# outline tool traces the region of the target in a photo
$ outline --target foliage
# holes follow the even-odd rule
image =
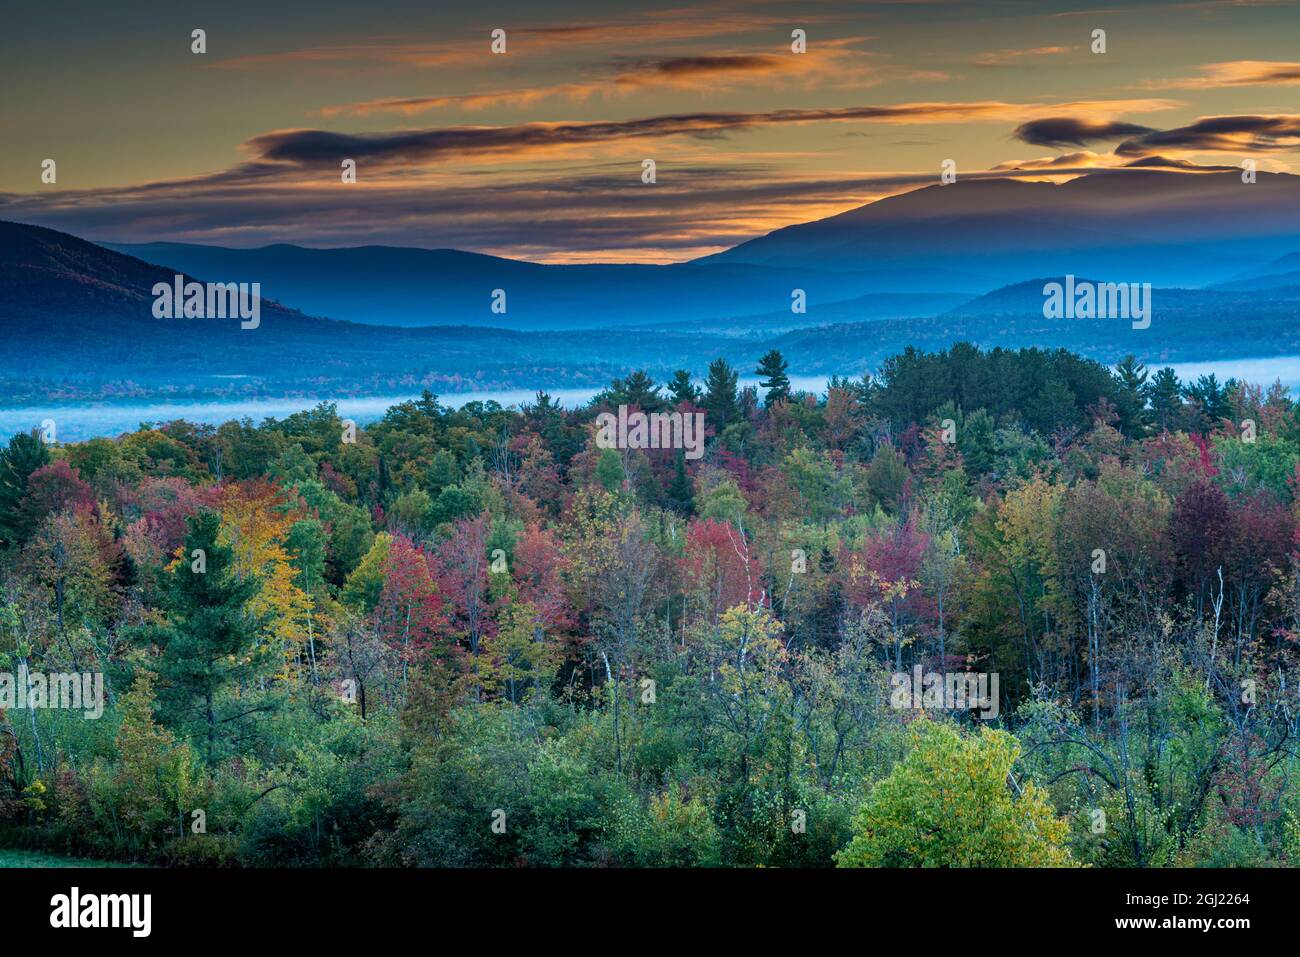
[[[840,867],[914,866],[929,867],[1057,867],[1070,865],[1071,857],[1065,843],[1068,825],[1055,816],[1043,793],[1031,783],[1020,786],[1011,774],[1020,750],[1014,738],[1005,732],[984,728],[976,735],[964,736],[954,728],[928,722],[917,722],[912,752],[882,781],[872,789],[854,821],[854,839],[836,856]]]
[[[1300,414],[1284,388],[1204,379],[1188,384],[1131,356],[1112,370],[1064,351],[981,349],[961,343],[937,354],[908,350],[861,380],[834,379],[822,396],[792,390],[784,355],[763,357],[761,393],[720,357],[700,380],[681,369],[663,386],[642,370],[615,379],[588,405],[567,409],[544,393],[517,409],[480,401],[452,410],[427,392],[352,432],[328,404],[264,423],[153,423],[121,436],[59,446],[22,434],[0,449],[0,672],[102,674],[103,716],[90,721],[66,707],[0,711],[0,843],[52,853],[185,866],[1109,866],[1275,866],[1300,860],[1298,722],[1288,697],[1300,681]],[[600,449],[594,417],[620,404],[656,412],[704,412],[706,444],[699,459],[679,449]],[[899,702],[892,688],[918,673],[943,681],[997,678],[980,710],[933,697]]]

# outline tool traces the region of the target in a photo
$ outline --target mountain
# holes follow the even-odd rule
[[[1213,313],[1243,316],[1278,312],[1291,315],[1300,305],[1300,288],[1282,287],[1250,295],[1243,291],[1226,290],[1222,286],[1208,289],[1153,287],[1151,293],[1153,319],[1162,316]],[[1017,315],[1042,315],[1046,296],[1043,288],[1050,283],[1065,284],[1066,276],[1056,276],[1029,280],[1009,285],[969,300],[948,311],[949,316],[966,318]],[[1102,282],[1095,277],[1077,275],[1074,280],[1076,289],[1086,282]]]
[[[1300,286],[1256,291],[1153,287],[1149,294],[1150,326],[1136,330],[1131,320],[1120,318],[1045,318],[1045,284],[1066,282],[1061,275],[1019,282],[975,298],[926,323],[917,319],[908,327],[908,342],[922,348],[935,348],[944,337],[962,339],[984,346],[1017,346],[1038,345],[1069,348],[1101,361],[1113,362],[1130,353],[1150,363],[1202,361],[1260,356],[1300,354]],[[857,344],[855,336],[836,333],[836,347],[851,351]],[[1075,287],[1086,281],[1096,281],[1096,277],[1078,276]]]
[[[1142,170],[1096,172],[1061,184],[1014,180],[960,180],[950,185],[938,184],[887,198],[820,221],[787,227],[702,260],[786,268],[815,263],[822,269],[913,268],[925,264],[982,278],[984,286],[967,286],[982,292],[1033,275],[1090,275],[1109,280],[1148,282],[1161,285],[1199,286],[1231,278],[1283,247],[1300,244],[1300,177],[1283,174],[1260,174],[1256,183],[1244,185],[1237,173],[1189,174]]]
[[[768,335],[800,328],[817,327],[882,319],[896,319],[937,315],[951,310],[973,298],[970,293],[933,292],[929,293],[876,293],[840,302],[823,303],[809,302],[805,313],[793,313],[790,309],[762,314],[710,321],[708,328],[711,333],[734,336]],[[695,321],[684,322],[674,321],[646,325],[645,329],[681,330],[698,325]]]
[[[688,323],[790,307],[792,289],[803,288],[812,301],[829,302],[858,296],[869,290],[896,293],[916,289],[948,288],[959,280],[917,269],[909,275],[869,270],[828,272],[813,268],[784,269],[733,263],[656,265],[628,264],[548,265],[445,249],[432,250],[380,246],[322,249],[285,245],[241,249],[185,244],[108,245],[107,247],[149,262],[222,281],[259,281],[264,292],[312,313],[350,321],[398,326],[465,325],[527,330],[605,328],[658,322],[669,316]],[[494,289],[506,293],[506,313],[490,310]]]
[[[331,325],[263,300],[258,330],[240,330],[238,320],[163,320],[153,317],[154,284],[172,284],[174,273],[64,233],[16,223],[0,222],[0,319],[6,334],[0,341],[0,372],[13,375],[39,370],[45,376],[86,374],[90,362],[101,368],[124,366],[143,369],[188,368],[198,369],[230,349],[244,345],[265,351],[287,342],[297,343],[331,337]]]
[[[1289,287],[1300,287],[1300,271],[1268,275],[1214,284],[1210,289],[1229,291],[1277,290]]]
[[[1269,262],[1263,266],[1259,266],[1242,274],[1241,278],[1258,277],[1283,273],[1300,271],[1300,251],[1289,253]]]
[[[1293,290],[1294,297],[1258,301],[1250,296],[1206,297],[1202,290],[1152,289],[1153,314],[1150,328],[1136,329],[1125,319],[1049,319],[1042,316],[1042,280],[1036,280],[1005,296],[999,294],[984,305],[994,313],[968,313],[966,307],[937,316],[872,321],[796,330],[762,341],[762,348],[777,348],[800,375],[856,375],[878,367],[882,360],[909,347],[931,352],[965,340],[982,348],[1007,347],[1063,348],[1111,365],[1130,353],[1153,368],[1165,364],[1300,355],[1300,289]]]
[[[1213,289],[1242,291],[1272,289],[1289,286],[1300,286],[1300,252],[1292,252],[1264,265],[1243,272],[1239,278],[1213,285]]]
[[[676,265],[543,265],[455,251],[369,247],[323,250],[281,245],[248,250],[172,244],[108,248],[42,227],[0,222],[0,400],[13,404],[135,397],[360,396],[505,389],[598,387],[637,368],[661,380],[680,367],[701,374],[711,359],[722,356],[747,373],[767,348],[782,349],[794,374],[856,374],[909,345],[933,350],[963,339],[984,345],[1064,347],[1109,362],[1130,352],[1150,363],[1300,354],[1300,285],[1228,289],[1236,281],[1295,273],[1300,262],[1278,250],[1300,248],[1297,177],[1263,173],[1256,184],[1242,184],[1236,175],[1140,173],[1092,175],[1063,185],[1012,181],[959,181],[881,200],[829,219],[784,229],[704,260]],[[1043,316],[1043,278],[1067,273],[1096,280],[1153,283],[1151,327],[1136,330],[1125,320],[1048,319]],[[152,289],[179,274],[202,281],[263,283],[261,326],[245,331],[235,319],[156,319]],[[490,312],[491,291],[506,289],[508,312]],[[794,289],[806,290],[808,313],[789,312]]]
[[[0,221],[0,395],[9,403],[85,398],[112,399],[143,395],[209,398],[274,394],[345,395],[462,391],[484,388],[602,385],[629,371],[633,361],[662,375],[712,349],[714,341],[701,335],[660,333],[622,344],[610,336],[550,332],[529,334],[508,330],[461,327],[393,328],[315,318],[264,298],[257,329],[241,329],[239,319],[155,319],[152,288],[159,282],[171,285],[176,272],[50,229]],[[186,280],[212,279],[185,271]]]
[[[1300,176],[1261,173],[1256,184],[1243,184],[1236,173],[1185,174],[1145,170],[1102,171],[1058,185],[1046,182],[970,179],[901,193],[822,220],[780,229],[713,256],[674,265],[616,264],[548,265],[453,250],[371,246],[325,249],[278,245],[243,250],[181,243],[108,246],[148,262],[221,281],[260,282],[264,293],[310,313],[341,320],[396,326],[467,325],[529,330],[610,328],[678,323],[713,332],[720,320],[786,313],[794,289],[804,289],[810,303],[833,303],[881,295],[983,293],[1034,275],[1073,274],[1170,286],[1199,286],[1239,278],[1243,270],[1277,254],[1278,246],[1300,245]],[[932,307],[922,300],[898,306],[901,314],[925,315]],[[499,314],[490,309],[494,290],[505,291],[507,311]]]

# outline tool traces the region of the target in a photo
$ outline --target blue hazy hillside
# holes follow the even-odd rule
[[[1262,174],[1257,184],[1243,185],[1236,175],[1097,175],[1067,184],[974,181],[921,189],[818,222],[784,229],[704,261],[675,265],[552,266],[453,251],[374,247],[323,250],[278,245],[249,251],[164,243],[131,248],[139,257],[45,228],[0,222],[0,398],[12,403],[148,396],[361,395],[516,388],[579,389],[641,367],[661,378],[681,367],[698,373],[719,355],[746,369],[768,348],[781,348],[795,373],[857,375],[908,345],[938,349],[960,340],[995,345],[1061,346],[1107,362],[1131,352],[1151,363],[1300,354],[1300,286],[1269,280],[1295,270],[1300,240],[1300,177]],[[1152,328],[1134,331],[1123,321],[1045,319],[1041,277],[1068,273],[1093,279],[1153,283]],[[262,328],[247,332],[231,321],[154,319],[149,290],[178,272],[205,281],[263,283]],[[508,312],[499,316],[488,309],[494,287],[508,291]],[[794,288],[807,290],[807,313],[789,311]],[[1033,268],[1048,261],[1065,266],[1057,271]],[[1252,278],[1266,285],[1233,287]]]
[[[791,226],[694,262],[671,265],[619,264],[547,265],[453,250],[369,246],[317,249],[282,244],[244,250],[169,242],[109,247],[149,262],[220,281],[259,281],[264,293],[312,314],[356,322],[401,326],[485,325],[524,330],[592,328],[713,321],[786,312],[795,288],[820,305],[889,294],[895,314],[927,315],[952,305],[925,298],[937,294],[980,294],[1033,276],[1073,274],[1167,286],[1200,287],[1239,279],[1300,246],[1300,176],[1261,173],[1256,184],[1243,184],[1238,173],[1190,174],[1129,170],[1091,174],[1060,185],[1010,180],[961,180],[889,197],[823,220]],[[505,289],[509,311],[501,315],[489,309],[493,289]]]
[[[134,257],[194,274],[234,281],[259,281],[265,293],[291,303],[308,312],[358,322],[397,326],[478,325],[525,330],[593,328],[649,323],[668,318],[697,321],[789,308],[793,288],[802,288],[813,301],[828,302],[852,298],[868,291],[898,294],[918,289],[951,291],[981,286],[970,277],[919,270],[906,272],[865,269],[838,273],[813,267],[776,268],[734,263],[657,265],[629,264],[548,265],[457,251],[374,246],[318,250],[285,244],[244,250],[183,244],[157,243],[107,246]],[[506,291],[507,313],[493,313],[490,308],[494,289]]]
[[[922,264],[979,277],[984,284],[967,286],[978,293],[1038,275],[1090,275],[1109,280],[1198,287],[1240,276],[1243,272],[1300,247],[1300,176],[1260,173],[1257,182],[1244,185],[1238,173],[1190,174],[1128,170],[1095,173],[1060,184],[1006,180],[974,180],[933,186],[889,198],[823,220],[787,227],[708,258],[706,262],[750,263],[785,268],[815,262],[823,269],[847,268],[849,264],[915,268]]]

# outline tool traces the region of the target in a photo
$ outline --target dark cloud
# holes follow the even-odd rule
[[[1269,68],[1265,68],[1250,76],[1236,81],[1239,85],[1256,84],[1260,85],[1289,84],[1300,81],[1300,64],[1280,64]]]
[[[675,77],[737,72],[763,72],[783,68],[791,58],[760,54],[750,55],[738,54],[732,55],[672,57],[640,64],[640,70],[652,73]]]
[[[1158,150],[1171,148],[1189,150],[1238,153],[1287,151],[1300,147],[1300,115],[1233,115],[1202,118],[1187,126],[1164,131],[1151,131],[1121,143],[1114,152],[1122,156],[1141,156]]]
[[[1300,115],[1239,115],[1204,117],[1189,125],[1168,130],[1160,130],[1129,123],[1114,121],[1102,122],[1067,116],[1044,118],[1023,123],[1012,132],[1015,137],[1027,143],[1048,147],[1083,146],[1095,141],[1122,140],[1114,151],[1119,157],[1141,157],[1167,150],[1243,153],[1288,151],[1300,147]]]
[[[459,156],[508,153],[521,156],[532,150],[654,136],[685,135],[703,137],[771,125],[827,121],[953,121],[976,118],[996,118],[1016,109],[1015,105],[993,102],[966,103],[920,103],[895,106],[779,110],[764,112],[698,113],[669,115],[614,121],[531,123],[498,127],[463,126],[366,134],[350,134],[308,129],[274,131],[249,140],[245,146],[265,161],[311,166],[336,165],[344,158],[367,159],[386,164],[433,162]]]
[[[1103,122],[1064,116],[1034,120],[1018,126],[1013,132],[1014,136],[1026,143],[1048,147],[1085,146],[1092,142],[1115,140],[1157,132],[1151,128],[1129,123],[1114,121]]]

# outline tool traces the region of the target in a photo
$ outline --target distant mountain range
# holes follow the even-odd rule
[[[885,319],[899,319],[943,313],[975,298],[969,293],[875,293],[840,302],[810,304],[806,312],[796,313],[789,308],[764,314],[707,320],[707,329],[710,333],[735,336],[766,336],[794,329]],[[701,328],[700,320],[677,320],[647,324],[640,328],[648,330],[683,331]]]
[[[107,248],[215,281],[260,281],[264,293],[312,314],[350,321],[398,326],[483,325],[524,330],[595,328],[704,321],[788,312],[793,289],[805,290],[809,323],[823,322],[816,311],[824,305],[878,295],[983,293],[1036,275],[1088,275],[1109,280],[1196,287],[1243,278],[1245,271],[1300,246],[1300,176],[1260,174],[1255,184],[1243,184],[1235,173],[1191,174],[1131,170],[1095,173],[1060,185],[1012,180],[962,180],[903,193],[815,222],[787,227],[713,256],[677,265],[547,265],[464,252],[375,246],[315,250],[286,244],[244,250],[184,244],[111,245]],[[911,308],[895,302],[902,314],[927,314],[935,303],[919,300]],[[507,312],[493,313],[490,307],[494,289],[506,291]]]
[[[1152,363],[1300,353],[1300,178],[1262,173],[1255,185],[1242,184],[1235,174],[1128,173],[1091,175],[1064,185],[982,180],[928,187],[813,223],[790,227],[697,262],[674,265],[543,265],[455,251],[369,247],[322,250],[280,245],[248,250],[177,244],[105,247],[42,227],[0,222],[0,399],[12,403],[140,396],[363,395],[491,389],[596,387],[637,367],[662,378],[678,367],[701,373],[712,358],[723,356],[747,373],[767,348],[782,349],[794,374],[860,374],[907,345],[937,349],[964,338],[982,345],[1060,345],[1109,362],[1131,352]],[[1152,327],[1134,331],[1122,320],[1052,320],[1043,318],[1043,284],[1067,273],[1090,279],[1154,284]],[[203,282],[261,282],[264,299],[260,328],[241,331],[238,320],[154,318],[151,289],[179,273]],[[490,311],[493,289],[506,290],[507,313]],[[805,290],[807,312],[791,311],[791,293]]]
[[[1059,185],[1013,180],[966,180],[900,194],[820,221],[786,227],[701,261],[758,264],[784,269],[815,262],[821,269],[926,268],[981,278],[983,284],[962,286],[980,293],[1031,276],[1072,274],[1169,286],[1200,286],[1237,277],[1245,270],[1300,247],[1300,176],[1261,173],[1254,184],[1244,184],[1237,173],[1192,174],[1129,170],[1097,172]]]
[[[0,221],[0,381],[0,397],[13,401],[94,396],[169,395],[198,397],[272,394],[388,394],[421,390],[454,391],[558,382],[571,386],[600,385],[625,369],[608,339],[557,332],[529,333],[460,326],[413,329],[367,325],[312,317],[270,301],[262,302],[259,328],[244,330],[237,319],[157,319],[152,312],[154,284],[171,283],[176,273],[60,232]],[[639,350],[654,367],[691,362],[706,337],[657,334]],[[187,279],[209,279],[184,273]]]
[[[1224,290],[1238,290],[1242,291],[1274,289],[1289,286],[1300,286],[1300,252],[1288,254],[1264,266],[1247,271],[1238,279],[1214,284],[1209,288]]]
[[[188,244],[155,243],[142,245],[107,244],[107,248],[191,274],[233,281],[260,281],[263,292],[312,313],[350,321],[397,326],[468,325],[524,330],[605,328],[662,321],[666,317],[695,321],[789,308],[794,288],[802,288],[812,304],[851,298],[870,291],[898,293],[927,288],[925,275],[873,270],[837,272],[811,267],[780,268],[736,263],[656,265],[630,264],[548,265],[457,251],[377,246],[318,250],[285,244],[244,250]],[[492,312],[493,292],[504,290],[506,313]],[[952,276],[956,288],[965,288]]]

